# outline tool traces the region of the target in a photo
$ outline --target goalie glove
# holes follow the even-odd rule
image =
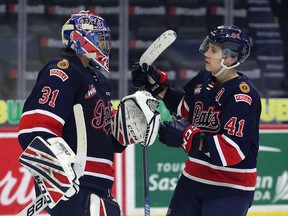
[[[157,110],[159,105],[159,101],[153,97],[149,92],[140,90],[132,94],[127,96],[122,99],[119,105],[116,114],[112,118],[112,125],[111,130],[113,135],[122,145],[127,146],[127,145],[140,143],[143,145],[148,146],[153,144],[157,136],[158,131],[160,122],[160,116]]]
[[[191,150],[193,142],[193,139],[196,134],[200,133],[200,129],[194,126],[184,118],[180,118],[182,119],[178,119],[170,121],[164,121],[160,126],[159,133],[159,141],[167,145],[167,146],[176,147],[180,147],[187,153]]]
[[[36,181],[40,190],[43,194],[48,205],[51,209],[61,200],[68,200],[72,196],[79,192],[79,179],[83,173],[75,172],[73,168],[76,156],[75,154],[64,140],[60,137],[49,138],[46,142],[42,137],[37,136],[29,145],[20,156],[19,161],[28,171],[32,174]]]
[[[154,97],[156,96],[164,90],[164,86],[170,87],[170,81],[168,78],[168,74],[158,69],[154,66],[153,65],[149,65],[145,63],[144,62],[142,66],[141,67],[137,61],[132,67],[132,84],[135,88],[144,89],[151,93]]]

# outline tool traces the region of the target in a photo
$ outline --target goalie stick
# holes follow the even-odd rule
[[[141,67],[143,63],[148,63],[146,64],[151,65],[159,56],[162,52],[166,49],[175,41],[177,36],[175,32],[172,30],[167,30],[158,37],[148,48],[142,55],[140,58],[139,63]],[[148,77],[149,81],[151,84],[155,83],[153,79],[149,76]]]
[[[73,108],[76,126],[77,136],[77,155],[75,160],[75,164],[74,168],[76,173],[83,174],[85,168],[87,151],[87,142],[86,129],[84,115],[83,111],[82,106],[81,104],[77,104],[73,106]],[[43,194],[41,194],[34,200],[23,209],[17,216],[34,216],[39,214],[43,209],[47,207],[47,202],[46,202]]]
[[[177,36],[175,32],[172,30],[167,30],[158,37],[148,48],[142,55],[140,58],[139,63],[141,67],[143,63],[146,63],[150,65],[157,59],[160,54],[174,42]],[[144,192],[144,208],[145,216],[150,216],[150,201],[149,184],[148,163],[148,144],[147,146],[145,142],[142,149],[143,160],[143,164]],[[155,83],[155,82],[149,75],[147,78],[151,84]],[[147,128],[147,131],[149,131],[149,128]]]

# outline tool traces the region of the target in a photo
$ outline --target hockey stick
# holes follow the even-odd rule
[[[148,146],[144,145],[143,145],[142,149],[143,163],[143,167],[144,185],[144,215],[146,216],[150,216],[150,198],[149,185],[149,181],[148,164]]]
[[[158,37],[147,49],[142,55],[140,58],[139,62],[141,66],[144,63],[151,64],[157,59],[159,55],[175,41],[176,37],[177,37],[175,32],[172,30],[167,30]]]
[[[140,58],[139,63],[141,67],[143,63],[148,63],[146,64],[151,65],[165,49],[166,49],[175,41],[177,36],[175,32],[172,30],[167,30],[158,37],[148,48],[142,55]],[[148,77],[149,81],[153,84],[154,80],[149,76]]]
[[[143,63],[146,63],[150,65],[157,59],[160,54],[174,42],[177,36],[175,32],[172,30],[167,30],[158,37],[148,48],[142,55],[140,58],[139,63],[141,67]],[[149,183],[148,162],[148,145],[146,145],[147,140],[146,139],[142,149],[143,161],[143,167],[144,189],[144,208],[145,216],[150,216],[150,202]],[[148,75],[149,82],[152,83],[155,81],[149,76]],[[147,131],[149,131],[149,126],[148,124]],[[146,135],[148,135],[147,132]]]
[[[74,115],[75,119],[77,136],[77,151],[74,168],[75,172],[79,175],[76,176],[80,176],[83,175],[86,163],[87,149],[87,138],[85,122],[84,114],[83,109],[81,104],[77,104],[73,106]]]
[[[148,164],[148,147],[149,147],[148,143],[151,141],[151,135],[149,136],[151,128],[153,131],[153,128],[157,127],[157,131],[159,126],[154,120],[159,114],[160,113],[154,113],[154,115],[150,122],[149,121],[146,130],[145,138],[143,143],[142,144],[142,149],[143,163],[143,167],[144,185],[144,210],[145,216],[150,216],[150,200],[149,183]],[[152,138],[152,140],[156,141],[155,140],[155,138]]]
[[[86,129],[84,116],[82,106],[81,104],[75,104],[73,108],[75,119],[77,135],[77,153],[75,161],[75,165],[74,167],[75,171],[79,176],[83,174],[86,162],[87,146],[87,142]],[[23,209],[17,216],[35,216],[39,214],[43,209],[47,207],[48,203],[47,203],[43,194],[41,194],[34,200]]]

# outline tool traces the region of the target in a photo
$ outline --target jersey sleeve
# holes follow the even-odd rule
[[[209,151],[209,156],[212,164],[223,166],[229,166],[236,165],[245,159],[248,154],[252,154],[257,155],[259,138],[259,122],[261,111],[261,105],[259,96],[256,90],[252,88],[250,89],[249,84],[243,84],[248,90],[239,89],[233,93],[225,103],[226,104],[222,111],[220,119],[221,124],[219,132],[214,135],[205,137],[205,143],[207,143]]]
[[[186,119],[189,119],[189,116],[190,108],[194,102],[193,94],[195,86],[198,80],[207,77],[208,73],[202,70],[200,70],[197,75],[188,82],[183,88],[183,90],[178,90],[170,87],[167,91],[163,100],[167,109],[172,113],[176,113],[176,114],[181,116]]]
[[[43,137],[61,136],[66,119],[73,113],[73,105],[75,101],[76,94],[80,89],[81,77],[79,78],[67,60],[59,60],[61,61],[51,62],[40,71],[35,85],[31,93],[25,102],[19,125],[19,140],[22,147],[26,148],[27,146],[35,136],[39,135]]]
[[[164,98],[163,97],[163,101],[166,107],[170,112],[171,114],[174,113],[178,113],[176,114],[181,115],[181,113],[179,113],[179,107],[182,108],[182,104],[181,106],[184,96],[184,92],[181,90],[177,90],[173,88],[169,87],[171,88],[168,88]]]

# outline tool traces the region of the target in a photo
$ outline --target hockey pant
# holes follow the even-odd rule
[[[167,212],[167,216],[213,216],[246,216],[247,213],[250,206],[250,203],[248,198],[244,196],[232,195],[224,197],[210,198],[202,198],[189,193],[189,186],[191,189],[191,185],[188,184],[190,180],[186,181],[183,179],[187,178],[182,175],[179,180],[173,195]]]
[[[121,215],[119,206],[116,200],[107,198],[101,198],[95,194],[91,194],[89,198],[90,198],[89,202],[88,203],[88,207],[85,216],[119,216]]]

